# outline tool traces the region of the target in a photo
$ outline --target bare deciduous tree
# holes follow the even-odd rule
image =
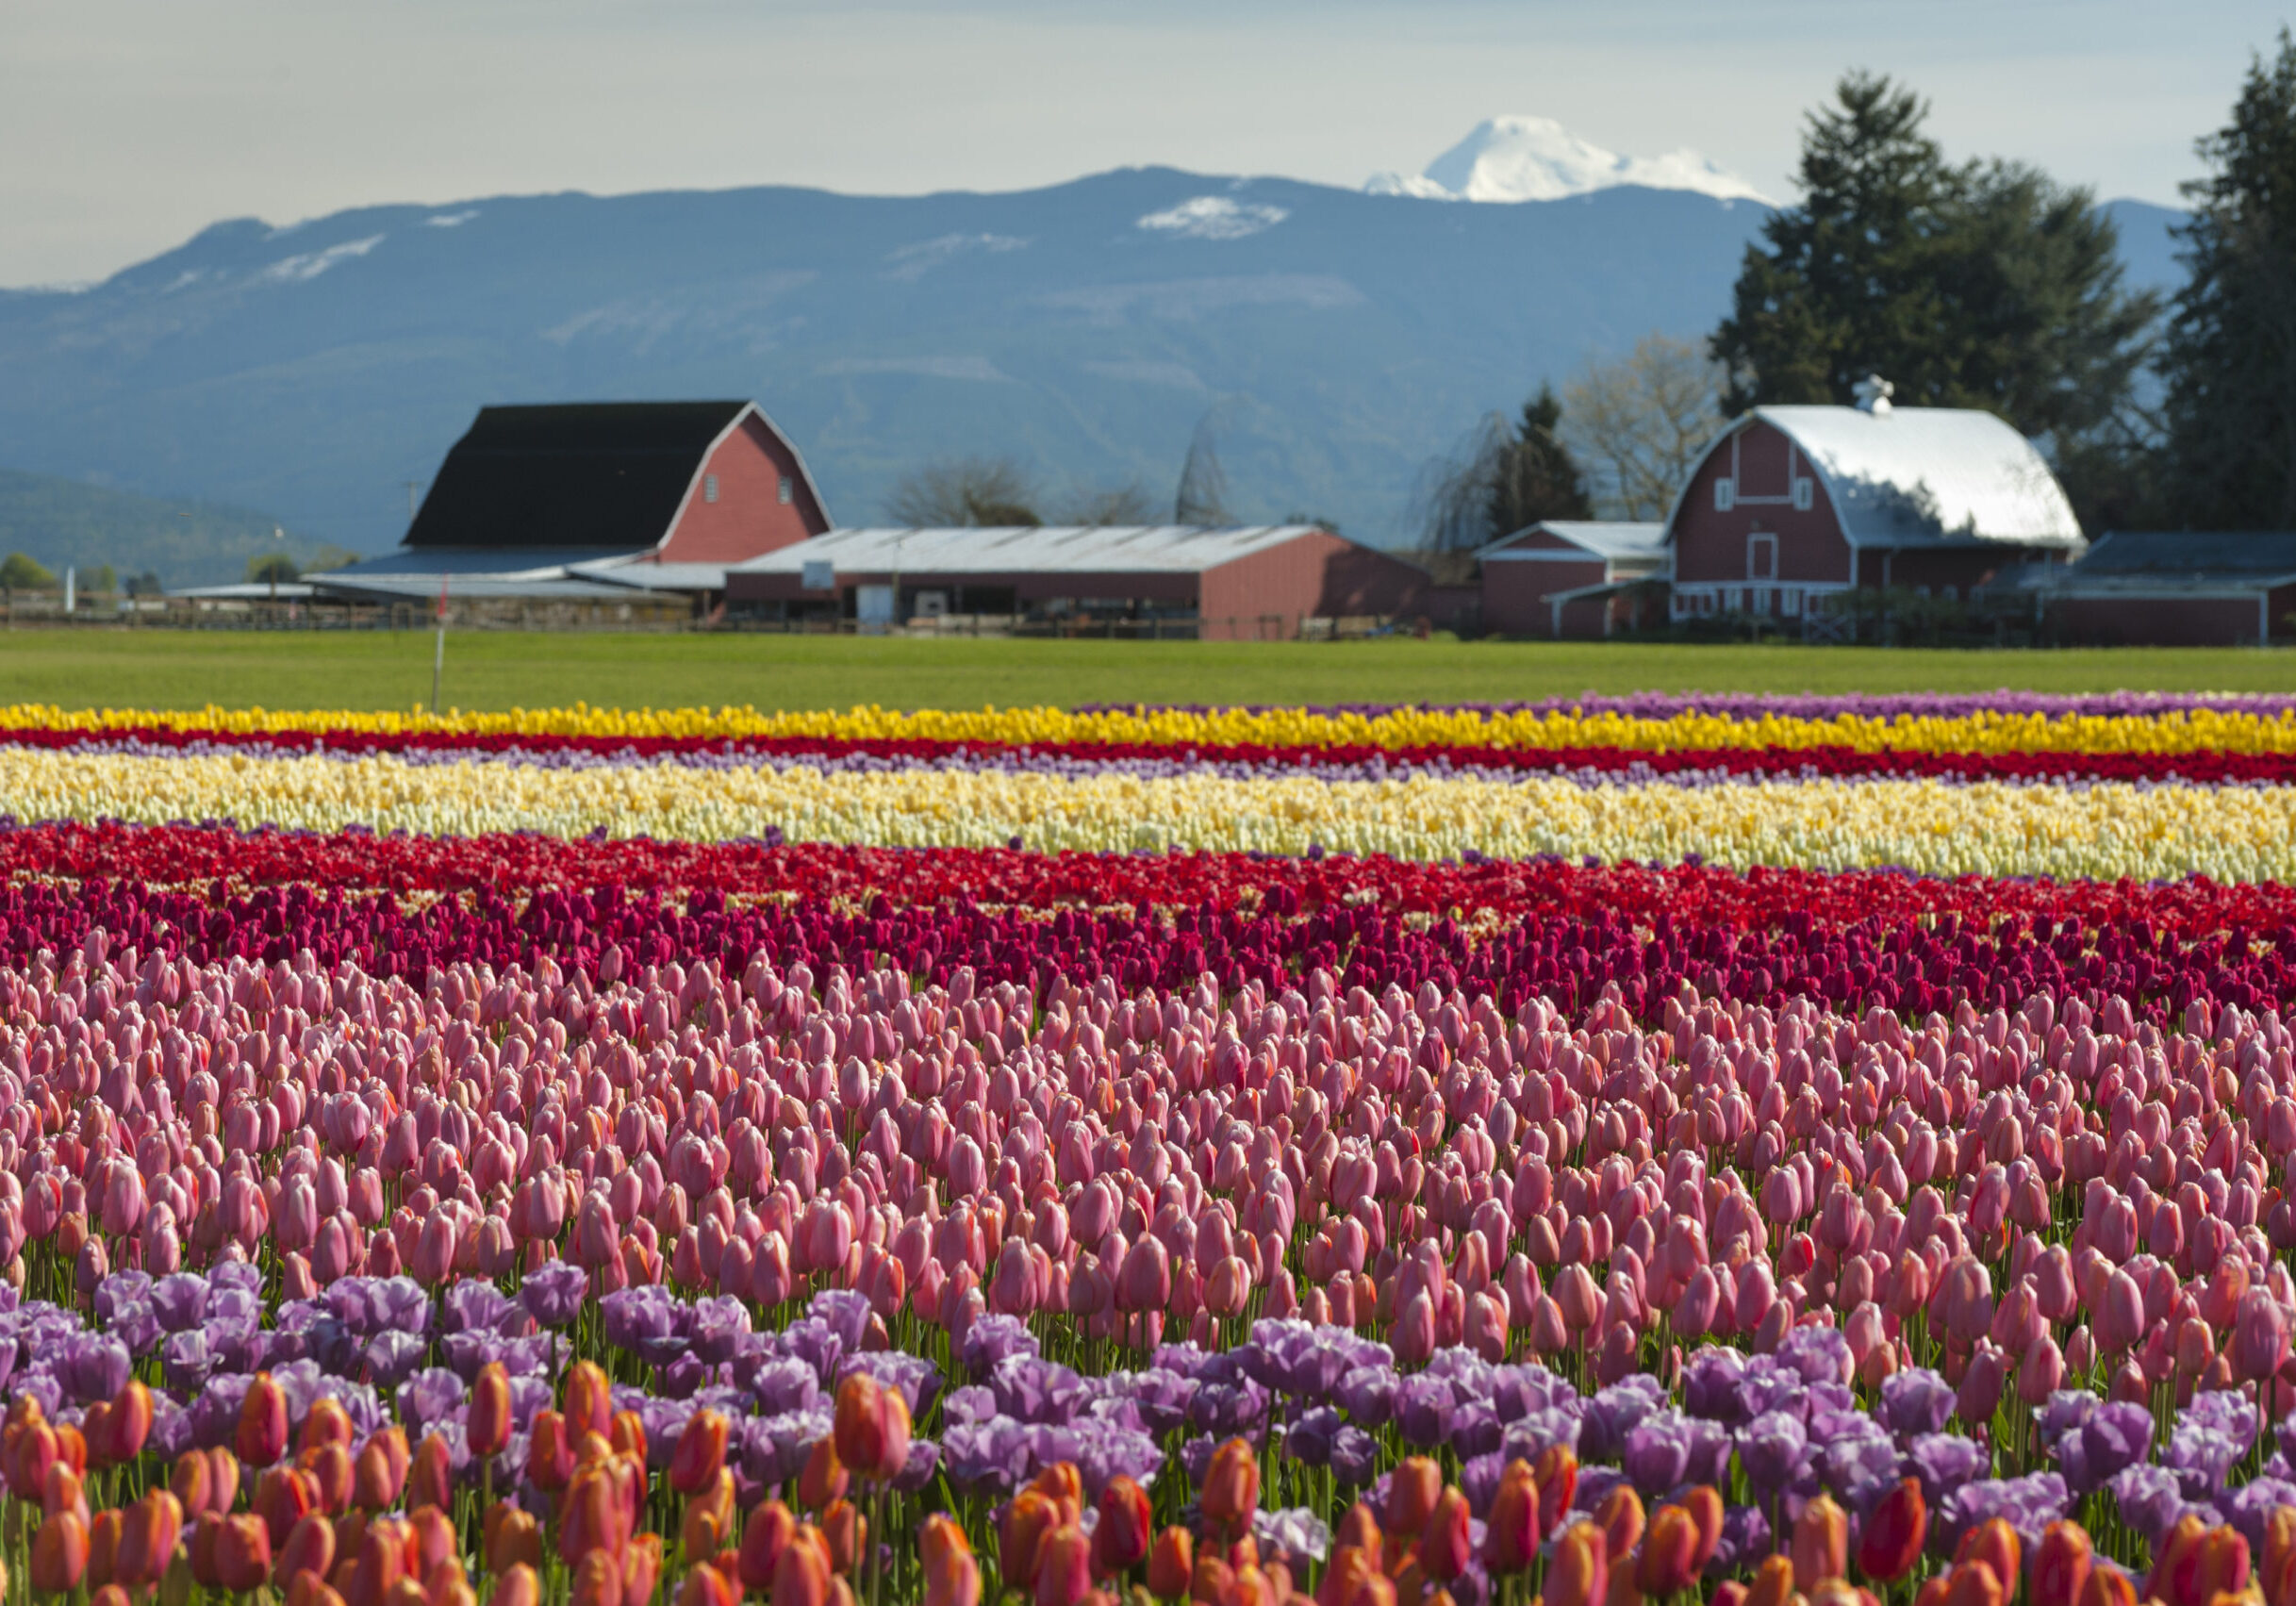
[[[1158,509],[1155,500],[1137,480],[1121,485],[1086,489],[1073,493],[1055,505],[1055,517],[1059,522],[1082,526],[1132,526],[1154,522]]]
[[[1726,375],[1699,343],[1654,333],[1642,339],[1627,356],[1609,363],[1593,362],[1566,388],[1561,434],[1594,474],[1597,503],[1607,517],[1652,522],[1665,517],[1701,450],[1722,425],[1720,396]]]
[[[1039,524],[1043,522],[1033,508],[1038,495],[1027,472],[1008,458],[971,457],[939,460],[903,474],[884,501],[886,515],[896,525],[926,527],[946,526],[995,527]]]

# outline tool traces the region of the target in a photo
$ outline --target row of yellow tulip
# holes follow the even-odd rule
[[[1751,706],[1644,713],[1616,706],[1589,709],[1162,709],[1071,711],[1049,707],[903,712],[870,706],[843,711],[766,712],[751,707],[621,710],[586,707],[444,714],[208,707],[186,710],[68,710],[47,705],[0,706],[0,730],[110,733],[211,731],[245,735],[339,731],[383,737],[444,735],[668,739],[805,738],[917,740],[1004,744],[1109,743],[1177,748],[1214,746],[1558,749],[1613,748],[1653,752],[1717,750],[1845,748],[1860,752],[1991,753],[2041,752],[2296,753],[2296,707],[2279,701],[2230,707],[2199,703],[2140,711],[2082,711],[2012,699],[1999,706],[1961,706],[1940,714],[1822,704],[1810,712]]]
[[[2161,878],[2199,872],[2228,881],[2296,880],[2296,788],[1805,780],[1686,786],[1661,783],[1585,786],[1564,778],[1333,780],[1278,772],[1243,778],[1202,770],[1146,776],[1112,768],[1070,775],[993,769],[917,768],[876,771],[636,764],[566,770],[523,765],[411,763],[396,758],[153,756],[0,748],[0,811],[21,819],[215,820],[330,831],[351,825],[438,835],[519,830],[714,841],[782,832],[788,839],[881,845],[995,846],[1015,838],[1038,849],[1346,851],[1436,861],[1475,852],[1510,858],[1538,854],[1831,868],[1891,865],[1932,873]]]

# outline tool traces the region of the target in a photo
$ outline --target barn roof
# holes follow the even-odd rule
[[[2068,569],[2051,571],[2047,581],[2055,590],[2139,592],[2296,583],[2296,531],[2256,532],[2109,532],[2100,537],[2085,556]]]
[[[829,562],[841,573],[924,573],[946,574],[1032,572],[1117,573],[1197,573],[1321,532],[1315,525],[1266,526],[1120,526],[841,528],[730,567],[733,573],[800,573],[807,563]]]
[[[1545,532],[1596,555],[1612,559],[1663,559],[1666,525],[1656,522],[1615,521],[1571,521],[1545,520],[1499,538],[1479,551],[1478,557],[1516,556],[1515,547],[1528,538]]]
[[[752,401],[570,404],[486,407],[448,454],[405,538],[408,548],[530,548],[632,551],[652,548],[667,538],[712,448],[757,408]],[[819,496],[800,458],[799,471],[818,505]]]
[[[1871,412],[1857,407],[1827,406],[1767,406],[1755,408],[1721,439],[1759,419],[1788,435],[1817,472],[1851,545],[1897,548],[1992,542],[2023,546],[2077,549],[2084,543],[2077,519],[2049,466],[2033,444],[1999,417],[1980,410],[1904,406]]]

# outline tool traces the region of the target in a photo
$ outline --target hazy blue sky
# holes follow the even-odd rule
[[[1252,0],[947,5],[644,0],[0,0],[0,285],[93,279],[178,241],[214,219],[255,214],[279,224],[361,203],[453,200],[510,191],[796,184],[883,192],[1029,187],[1118,165],[1154,162],[1357,185],[1377,169],[1418,170],[1486,115],[1537,113],[1628,155],[1693,145],[1785,197],[1802,113],[1848,65],[1901,74],[1935,101],[1935,130],[1955,153],[2018,156],[2111,195],[2171,201],[2194,169],[2192,140],[2221,123],[2253,50],[2270,47],[2284,13],[2248,0],[2176,5],[2124,0],[1422,0],[1410,4]]]

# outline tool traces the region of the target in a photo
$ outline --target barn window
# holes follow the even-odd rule
[[[1735,505],[1735,488],[1734,480],[1726,476],[1716,479],[1714,487],[1714,504],[1717,511],[1730,511]]]
[[[1748,578],[1754,580],[1766,580],[1777,578],[1777,538],[1774,534],[1755,533],[1748,537],[1747,558]]]
[[[703,489],[704,501],[708,504],[716,504],[719,497],[719,477],[715,474],[708,474],[704,476]]]
[[[1801,614],[1803,594],[1800,588],[1790,588],[1783,590],[1781,594],[1781,612],[1784,617],[1797,617]]]
[[[779,478],[778,500],[781,505],[787,505],[791,504],[793,499],[793,487],[791,479],[786,474]]]
[[[1813,481],[1808,477],[1798,476],[1792,481],[1792,505],[1798,510],[1809,510],[1813,503]]]

